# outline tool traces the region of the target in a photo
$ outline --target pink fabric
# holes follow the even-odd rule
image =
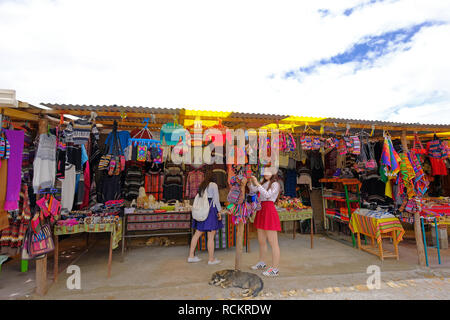
[[[8,160],[7,187],[4,209],[8,211],[15,210],[19,208],[18,204],[20,195],[21,183],[21,177],[22,163],[24,143],[24,132],[20,130],[5,130],[5,133],[10,145],[10,156]]]
[[[89,161],[86,161],[85,169],[84,174],[84,180],[85,190],[82,204],[80,208],[85,208],[89,206],[90,194],[90,174]]]

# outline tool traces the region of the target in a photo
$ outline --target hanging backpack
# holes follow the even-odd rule
[[[209,204],[207,190],[205,189],[202,196],[201,197],[199,193],[198,192],[194,200],[192,208],[192,217],[197,221],[204,221],[207,219],[211,205]]]

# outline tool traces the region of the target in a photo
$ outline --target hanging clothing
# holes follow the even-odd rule
[[[6,210],[4,210],[4,206],[5,202],[7,187],[7,174],[8,160],[0,160],[0,231],[9,227],[9,223],[8,214]]]
[[[72,209],[75,195],[76,175],[75,165],[67,164],[65,170],[65,177],[62,181],[61,202],[61,215],[65,215],[69,214]]]
[[[385,183],[381,180],[380,176],[376,174],[372,174],[362,179],[361,194],[369,201],[373,201],[377,200],[384,201],[385,199]]]
[[[106,201],[113,200],[119,200],[121,196],[121,176],[119,175],[114,175],[110,176],[105,174],[102,180],[101,195],[101,202],[105,203]]]
[[[311,169],[312,187],[315,188],[320,188],[321,186],[319,180],[323,178],[324,176],[324,168],[322,160],[322,157],[320,153],[314,150],[311,154]]]
[[[431,174],[434,176],[441,175],[446,176],[447,174],[447,169],[443,157],[442,159],[442,155],[441,142],[438,140],[432,140],[434,141],[429,141],[427,144],[427,151],[431,165]]]
[[[19,208],[18,204],[20,196],[22,171],[22,164],[24,141],[24,131],[18,130],[4,130],[7,138],[10,144],[10,156],[8,160],[8,172],[7,193],[6,193],[4,209],[8,211],[15,210]]]
[[[27,184],[31,186],[32,181],[34,153],[34,147],[32,143],[32,131],[29,127],[25,127],[24,136],[24,144],[22,162],[22,181]]]
[[[159,201],[163,199],[163,189],[164,175],[161,173],[155,172],[157,173],[147,173],[145,177],[145,187],[146,193],[148,193],[154,196],[155,200]]]
[[[204,174],[201,170],[197,170],[189,172],[187,179],[186,186],[186,198],[191,199],[195,198],[198,192],[198,189],[201,183],[203,182],[204,178]]]
[[[33,165],[33,185],[34,193],[38,193],[41,188],[52,188],[55,182],[56,174],[56,137],[53,135],[48,136],[48,135],[44,133],[39,135],[39,143],[35,158]]]
[[[7,254],[11,256],[18,254],[20,250],[23,245],[23,241],[28,227],[31,216],[30,204],[28,196],[28,186],[24,184],[21,188],[19,206],[18,210],[10,211],[8,215],[9,219],[9,227],[0,231],[0,254]]]
[[[74,121],[73,126],[73,143],[76,145],[82,145],[88,142],[90,136],[92,125],[92,123],[87,119],[78,119]]]
[[[303,173],[299,175],[297,179],[297,184],[300,185],[307,185],[309,186],[309,190],[312,190],[312,181],[311,177],[309,173]]]
[[[91,185],[90,172],[90,167],[89,162],[88,160],[85,164],[84,177],[84,192],[82,204],[81,203],[80,209],[83,209],[88,207],[89,206],[90,194]]]
[[[126,172],[124,186],[124,198],[128,200],[129,201],[131,201],[139,196],[139,191],[140,187],[144,186],[144,178],[142,173],[142,169],[138,166],[130,166],[127,170]]]
[[[295,198],[296,196],[297,176],[297,172],[294,170],[287,170],[286,176],[284,184],[284,195],[290,197]]]
[[[221,189],[226,189],[228,186],[228,178],[227,173],[225,170],[221,169],[213,169],[213,175],[217,184],[220,190]]]

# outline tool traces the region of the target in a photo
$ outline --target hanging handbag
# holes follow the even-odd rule
[[[412,151],[417,154],[422,154],[422,155],[427,153],[426,149],[423,146],[420,140],[419,139],[418,135],[415,132],[414,137],[414,141]]]
[[[369,152],[369,158],[366,164],[366,169],[370,170],[374,170],[378,168],[378,166],[377,162],[375,158],[374,145],[370,142],[367,143],[367,144]]]
[[[51,229],[49,224],[46,224],[41,227],[39,232],[34,233],[30,227],[27,231],[26,240],[24,250],[26,249],[26,253],[21,256],[29,259],[32,259],[42,255],[54,251],[54,243],[52,238]]]
[[[238,185],[233,185],[230,189],[230,190],[227,197],[227,201],[230,203],[234,204],[238,204],[242,203],[243,199],[243,196],[241,191],[241,187]]]

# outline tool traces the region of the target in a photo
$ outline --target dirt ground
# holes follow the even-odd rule
[[[213,272],[224,269],[234,268],[234,248],[218,250],[216,256],[223,262],[218,265],[207,265],[207,252],[198,252],[201,262],[192,264],[186,262],[188,250],[186,238],[173,238],[175,244],[168,246],[145,246],[145,238],[134,240],[122,263],[120,247],[113,252],[112,277],[107,279],[108,239],[100,234],[90,240],[90,246],[87,251],[84,246],[85,241],[83,236],[73,236],[61,241],[60,276],[55,284],[52,280],[53,262],[51,256],[48,261],[49,287],[47,295],[39,296],[34,293],[34,264],[30,262],[30,271],[21,274],[19,262],[14,260],[4,265],[0,278],[0,299],[199,299],[239,299],[241,290],[237,288],[224,289],[208,285],[209,280]],[[400,260],[390,259],[382,261],[377,257],[321,235],[316,235],[314,239],[314,249],[310,249],[309,234],[297,234],[295,241],[290,234],[280,234],[281,261],[279,278],[268,278],[262,276],[264,281],[264,291],[258,299],[335,299],[339,298],[354,299],[368,294],[366,283],[368,277],[367,268],[372,265],[380,266],[382,290],[391,290],[395,296],[397,288],[405,288],[405,285],[394,284],[416,280],[416,286],[424,279],[442,279],[443,283],[450,277],[450,250],[441,250],[443,264],[438,266],[435,248],[429,251],[431,268],[418,268],[414,242],[402,241],[400,249]],[[68,290],[66,268],[70,264],[79,266],[81,271],[81,289]],[[258,247],[256,239],[251,239],[251,252],[244,252],[242,262],[242,270],[252,272],[249,267],[258,261]],[[450,291],[446,287],[435,284],[439,289],[428,288],[432,293],[444,290],[445,294],[440,296],[450,298]],[[391,295],[377,291],[372,298],[381,300]],[[415,292],[417,288],[410,285],[411,292]],[[386,239],[384,244],[388,249],[390,244]]]

